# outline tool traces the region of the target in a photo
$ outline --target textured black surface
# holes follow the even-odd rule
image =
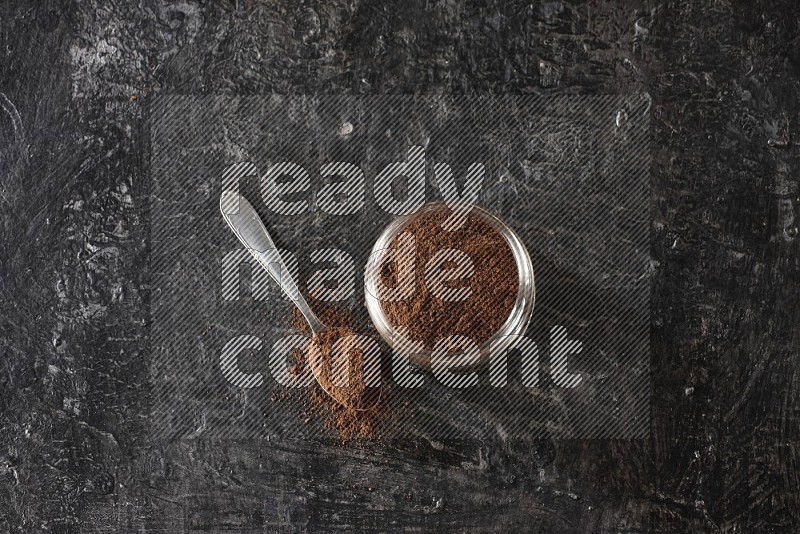
[[[799,9],[794,2],[711,2],[480,3],[432,2],[222,2],[211,5],[116,2],[4,2],[0,8],[0,200],[3,212],[0,263],[0,529],[24,531],[182,530],[231,528],[309,530],[416,528],[557,531],[796,531],[800,522],[800,376],[798,372],[798,152],[794,137],[798,126]],[[148,390],[147,101],[156,92],[193,93],[589,93],[649,92],[652,97],[653,193],[653,399],[651,437],[645,441],[549,441],[489,443],[413,443],[343,449],[322,441],[228,443],[193,440],[160,449],[146,443]]]

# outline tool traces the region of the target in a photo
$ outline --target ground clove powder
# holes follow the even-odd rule
[[[364,378],[364,355],[362,350],[351,350],[346,355],[352,372],[346,385],[340,387],[333,382],[331,374],[331,364],[333,348],[338,339],[357,334],[352,316],[347,310],[318,303],[313,309],[322,322],[329,326],[328,330],[312,338],[311,343],[316,344],[319,356],[317,361],[309,357],[313,352],[311,347],[295,353],[295,364],[289,369],[292,374],[299,375],[305,366],[312,368],[318,382],[312,385],[311,389],[303,393],[306,408],[305,413],[311,418],[320,418],[325,428],[335,431],[343,442],[357,441],[378,438],[384,422],[392,413],[382,388],[367,387]],[[304,333],[310,334],[310,327],[296,307],[293,313],[293,326]],[[337,398],[332,398],[325,390]]]
[[[443,224],[452,212],[442,211],[425,214],[414,220],[390,243],[389,248],[397,252],[408,243],[408,235],[401,241],[403,234],[412,235],[414,247],[411,253],[395,254],[397,261],[386,261],[380,268],[381,287],[388,288],[385,295],[378,294],[386,318],[394,327],[406,327],[410,338],[432,351],[436,341],[451,335],[467,336],[478,344],[485,342],[500,329],[511,313],[516,301],[519,283],[517,265],[511,249],[504,237],[487,222],[476,215],[469,215],[460,227],[451,231],[444,228]],[[462,300],[444,300],[432,291],[430,279],[426,280],[426,267],[437,252],[450,249],[458,250],[469,256],[472,264],[472,275],[442,283],[445,287],[454,290],[469,288],[469,296]],[[408,266],[402,262],[413,262],[413,293],[398,300],[388,300],[388,291],[408,283]],[[444,262],[442,268],[455,267]]]

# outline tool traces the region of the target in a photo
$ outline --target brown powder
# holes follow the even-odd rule
[[[415,251],[412,256],[414,261],[413,294],[399,300],[388,300],[379,295],[384,313],[391,324],[408,328],[410,338],[423,344],[430,351],[439,339],[455,334],[469,337],[477,344],[485,342],[500,329],[509,316],[515,304],[519,285],[516,261],[508,244],[500,233],[478,216],[470,215],[458,229],[449,232],[441,226],[450,215],[449,211],[428,213],[413,221],[390,243],[389,248],[398,251],[401,237],[408,231],[414,238]],[[429,279],[426,283],[425,268],[436,253],[447,249],[459,250],[469,256],[473,267],[472,275],[467,278],[441,282],[444,288],[452,290],[470,288],[471,294],[464,300],[451,301],[444,300],[431,292]],[[387,261],[381,268],[380,274],[384,288],[397,288],[406,265],[398,265],[398,261]],[[454,268],[453,262],[444,262],[442,268]]]
[[[293,361],[292,365],[289,369],[289,373],[294,376],[298,377],[302,374],[305,364],[305,355],[302,350],[296,349],[292,354]]]
[[[319,383],[314,383],[308,391],[304,391],[308,415],[321,418],[325,428],[335,431],[343,442],[377,438],[383,422],[390,416],[391,412],[387,399],[380,388],[367,387],[364,378],[364,355],[362,350],[352,349],[347,354],[350,372],[345,385],[332,379],[333,346],[342,337],[356,335],[351,314],[339,308],[318,303],[313,309],[322,322],[329,326],[328,330],[314,336],[312,343],[316,344],[317,351],[309,349],[305,352],[297,351],[294,358],[300,358],[289,372],[301,373],[304,365],[309,365]],[[298,309],[294,309],[293,326],[306,334],[310,334],[310,329]]]
[[[364,379],[364,353],[362,349],[355,347],[348,351],[344,356],[347,361],[334,361],[334,349],[337,342],[342,339],[357,334],[353,329],[346,327],[333,327],[314,335],[313,344],[310,348],[309,365],[322,388],[342,404],[355,409],[363,409],[370,400],[369,390]],[[336,373],[337,364],[341,369]]]

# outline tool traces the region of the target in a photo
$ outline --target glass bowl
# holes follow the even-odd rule
[[[493,227],[506,241],[511,250],[517,266],[518,282],[518,290],[515,303],[509,316],[498,331],[490,338],[478,346],[479,354],[477,359],[473,353],[451,352],[443,363],[450,369],[470,368],[484,362],[490,353],[499,354],[513,345],[518,337],[526,330],[532,315],[535,297],[534,272],[529,253],[517,233],[502,220],[487,210],[476,205],[471,205],[469,215],[478,217]],[[430,368],[431,356],[432,351],[418,348],[411,350],[397,328],[388,321],[378,296],[378,278],[385,254],[395,237],[414,221],[431,213],[443,211],[450,212],[450,208],[443,202],[432,202],[424,205],[414,212],[397,218],[386,227],[373,246],[365,273],[365,295],[366,305],[370,318],[382,339],[394,350],[406,357],[414,364],[424,368]]]

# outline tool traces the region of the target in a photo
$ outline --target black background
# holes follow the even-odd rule
[[[0,527],[7,530],[68,532],[214,529],[291,530],[395,529],[573,531],[796,531],[800,522],[800,407],[798,362],[798,152],[796,144],[800,32],[796,2],[456,2],[222,2],[218,3],[93,2],[3,2],[0,11],[0,198],[2,221],[0,248]],[[652,95],[653,390],[651,438],[639,441],[410,442],[343,448],[325,440],[227,442],[197,439],[159,447],[147,442],[148,386],[148,99],[159,93],[300,93],[601,94],[645,91]]]

